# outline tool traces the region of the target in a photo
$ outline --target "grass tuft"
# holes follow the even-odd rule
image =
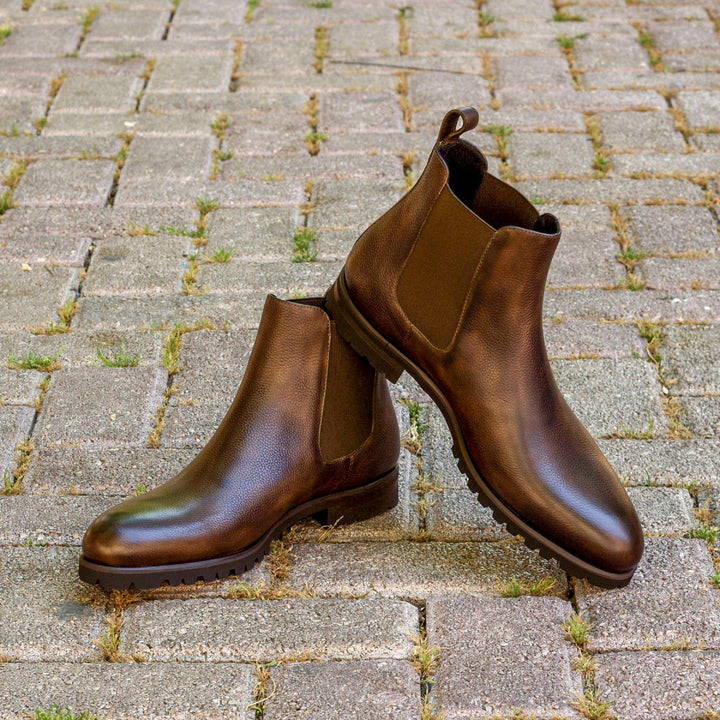
[[[586,644],[593,627],[582,617],[582,613],[578,613],[574,611],[568,619],[563,628],[567,636],[579,649],[583,649]]]
[[[140,357],[138,354],[129,354],[124,347],[117,353],[116,353],[111,357],[105,355],[99,347],[96,350],[97,355],[103,365],[107,367],[134,367],[138,365]]]
[[[41,355],[31,350],[24,357],[18,358],[10,353],[6,358],[6,365],[9,369],[20,370],[37,370],[47,372],[51,372],[60,368],[61,364],[58,360],[59,355],[49,356]]]
[[[545,576],[534,582],[523,582],[513,578],[509,582],[505,584],[501,590],[502,597],[510,597],[515,598],[526,595],[535,596],[544,596],[552,594],[555,589],[557,583],[555,579]]]
[[[293,242],[294,244],[292,258],[292,262],[298,263],[303,262],[311,262],[315,261],[317,254],[314,248],[314,244],[316,240],[316,233],[315,229],[307,227],[297,227],[294,233]]]
[[[556,22],[581,22],[585,20],[584,16],[577,14],[573,14],[569,13],[562,9],[556,11],[553,15],[553,20]]]
[[[87,711],[78,713],[66,707],[62,709],[55,705],[47,709],[36,709],[32,717],[35,720],[98,720],[98,716]]]

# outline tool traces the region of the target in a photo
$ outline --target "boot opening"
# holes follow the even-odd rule
[[[463,204],[470,208],[487,171],[487,162],[483,154],[473,145],[463,140],[459,140],[447,146],[439,146],[439,151],[446,163],[450,172],[448,184],[455,195]]]
[[[560,232],[560,225],[558,219],[554,216],[548,213],[544,213],[537,218],[532,228],[534,231],[546,234],[556,234]]]
[[[448,185],[455,197],[495,230],[508,226],[519,227],[540,232],[554,232],[551,228],[551,221],[545,219],[536,227],[540,219],[534,206],[519,192],[506,183],[487,172],[487,162],[481,150],[462,139],[446,146],[438,145],[438,152],[444,161],[449,171]]]

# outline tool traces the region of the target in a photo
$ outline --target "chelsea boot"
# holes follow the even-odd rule
[[[551,214],[541,214],[517,191],[488,172],[484,154],[460,136],[477,125],[479,113],[472,107],[448,112],[421,178],[409,192],[360,236],[327,297],[327,308],[344,337],[393,383],[407,370],[439,406],[452,432],[454,453],[472,491],[513,534],[519,534],[543,555],[555,557],[566,571],[607,587],[622,586],[630,580],[643,552],[643,538],[638,517],[622,485],[594,441],[567,404],[553,378],[543,338],[542,303],[548,269],[560,237],[559,221]]]
[[[95,519],[84,536],[79,569],[80,579],[109,588],[146,587],[210,580],[244,572],[265,555],[272,540],[295,521],[312,515],[323,524],[366,519],[397,505],[397,463],[400,446],[398,426],[385,378],[350,348],[324,310],[322,299],[283,301],[271,295],[267,299],[254,346],[240,387],[219,428],[191,463],[172,479],[147,493],[122,502]]]

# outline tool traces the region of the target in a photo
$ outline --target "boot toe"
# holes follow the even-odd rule
[[[127,559],[132,550],[128,543],[123,530],[122,514],[111,509],[101,515],[93,521],[85,533],[82,544],[83,555],[89,561],[112,566],[123,566],[127,564]]]
[[[642,529],[634,509],[621,516],[610,517],[603,530],[604,542],[598,560],[602,563],[602,567],[612,573],[624,574],[632,571],[636,568],[642,557],[644,548],[644,539]]]

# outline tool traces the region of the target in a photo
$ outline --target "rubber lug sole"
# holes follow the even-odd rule
[[[81,556],[79,562],[79,576],[82,581],[109,589],[127,589],[133,586],[138,589],[156,588],[166,583],[172,586],[193,584],[199,581],[211,581],[241,574],[250,569],[267,554],[273,540],[277,538],[290,526],[302,519],[312,517],[322,525],[347,524],[368,519],[394,508],[398,502],[398,467],[365,485],[313,499],[293,508],[281,518],[252,546],[235,555],[189,563],[142,567],[116,567],[94,562]]]
[[[408,372],[430,396],[443,414],[453,439],[452,451],[460,471],[465,475],[469,489],[476,495],[479,502],[491,510],[496,521],[506,526],[507,531],[513,535],[521,536],[527,546],[539,552],[542,557],[557,561],[562,569],[573,576],[587,579],[596,585],[607,588],[625,587],[634,575],[635,569],[619,574],[598,568],[567,551],[529,526],[499,499],[486,483],[472,462],[453,411],[441,391],[427,374],[374,329],[351,300],[347,287],[343,268],[338,278],[326,294],[325,305],[343,338],[379,372],[383,372],[391,382],[396,383],[403,371]]]

